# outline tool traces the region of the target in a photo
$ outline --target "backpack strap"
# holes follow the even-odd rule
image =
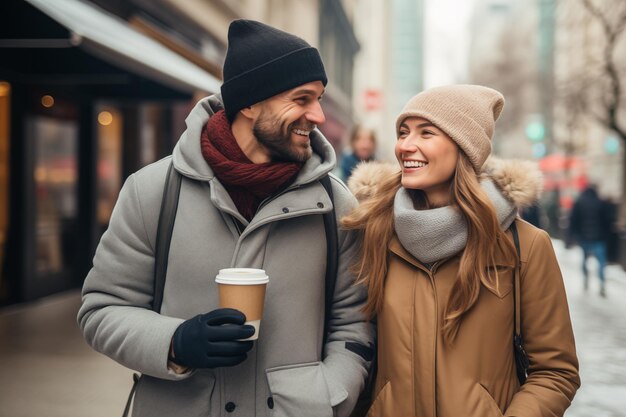
[[[141,379],[141,375],[134,372],[133,377],[133,384],[129,393],[125,407],[123,412],[122,417],[126,417],[129,415],[131,406],[138,384],[139,380]]]
[[[156,239],[153,300],[152,305],[153,311],[160,312],[162,303],[168,263],[168,258],[172,234],[177,210],[180,191],[182,180],[182,175],[173,168],[173,163],[170,163],[167,171],[160,211]],[[122,417],[127,417],[139,382],[143,376],[136,373],[133,376],[133,384],[130,392],[123,412]]]
[[[170,163],[167,173],[160,210],[156,240],[155,268],[154,273],[154,295],[152,309],[157,312],[160,312],[162,303],[168,263],[169,250],[175,221],[182,179],[182,175],[173,168],[173,163]]]
[[[517,264],[514,271],[513,295],[514,297],[514,327],[513,342],[517,376],[520,384],[523,385],[526,380],[528,373],[529,361],[527,353],[524,348],[523,343],[523,338],[521,332],[521,291],[520,287],[521,261],[521,254],[519,237],[515,220],[510,227],[514,242],[517,254]]]
[[[338,262],[339,252],[338,247],[337,224],[334,204],[334,200],[330,176],[326,174],[320,181],[324,187],[333,205],[331,211],[323,215],[324,224],[327,244],[327,258],[325,282],[325,316],[323,338],[322,349],[324,349],[328,337],[332,306],[338,269]]]

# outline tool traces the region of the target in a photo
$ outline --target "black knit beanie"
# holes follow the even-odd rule
[[[224,82],[220,88],[226,114],[231,123],[239,110],[264,100],[280,93],[312,81],[320,81],[326,86],[327,79],[322,61],[318,51],[301,38],[256,21],[240,19],[230,23],[228,35],[228,48],[223,68]]]

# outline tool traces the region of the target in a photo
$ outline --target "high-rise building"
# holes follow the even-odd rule
[[[407,101],[423,89],[424,67],[423,62],[424,40],[424,0],[396,0],[385,2],[374,0],[360,0],[355,16],[355,29],[362,48],[356,59],[354,79],[354,100],[355,120],[366,128],[375,130],[378,142],[377,158],[384,160],[394,160],[393,148],[396,139],[395,126],[395,118]]]

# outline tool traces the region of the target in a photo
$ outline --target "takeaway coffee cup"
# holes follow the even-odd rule
[[[255,333],[251,337],[244,340],[255,340],[258,338],[260,322],[262,318],[266,286],[269,281],[268,277],[264,270],[260,269],[244,268],[230,268],[226,269],[221,269],[216,277],[216,282],[219,288],[219,302],[221,308],[231,308],[236,309],[244,313],[247,319],[246,323],[255,327]]]

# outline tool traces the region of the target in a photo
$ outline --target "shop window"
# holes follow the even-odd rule
[[[9,138],[10,102],[10,84],[6,82],[0,81],[0,303],[4,301],[8,298],[8,283],[5,274],[6,248],[9,219]]]
[[[139,152],[140,166],[144,166],[150,164],[158,159],[158,138],[162,132],[159,132],[161,119],[160,118],[160,108],[158,105],[150,104],[141,105],[140,114],[140,145]]]
[[[44,116],[32,116],[27,119],[27,136],[31,138],[34,148],[35,225],[35,252],[36,258],[35,271],[38,276],[69,275],[74,263],[72,259],[74,248],[78,210],[77,193],[77,160],[78,126],[75,120]],[[42,105],[46,105],[42,98]]]
[[[122,184],[122,150],[123,120],[121,111],[116,107],[105,105],[101,105],[96,107],[98,152],[97,161],[97,185],[98,189],[97,202],[97,218],[99,229],[101,233],[105,230],[108,224]]]

